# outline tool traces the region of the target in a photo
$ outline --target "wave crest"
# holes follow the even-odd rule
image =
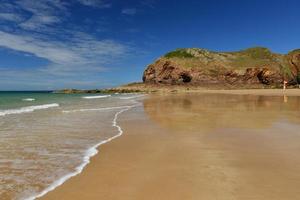
[[[32,112],[36,110],[49,109],[47,108],[59,107],[59,104],[55,103],[51,104],[48,104],[32,106],[24,107],[17,109],[1,110],[0,111],[0,116],[3,116],[13,114],[19,114]]]
[[[24,98],[26,99],[22,99],[22,101],[35,101],[35,99],[33,98]]]
[[[88,99],[93,99],[106,98],[112,96],[110,95],[102,95],[98,96],[85,96],[81,98]]]

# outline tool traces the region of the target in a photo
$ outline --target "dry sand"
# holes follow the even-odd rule
[[[124,135],[100,147],[100,152],[91,161],[81,174],[69,180],[61,186],[40,199],[63,200],[120,200],[168,200],[198,199],[209,200],[267,200],[300,199],[300,159],[298,155],[300,148],[300,101],[300,97],[265,96],[212,94],[176,94],[151,96],[144,101],[142,107],[137,107],[121,115],[118,121],[124,131]],[[276,90],[264,90],[263,93],[269,95],[282,95],[282,91]],[[288,90],[288,95],[298,95],[300,90]],[[254,90],[247,90],[247,94],[255,94]],[[244,91],[232,93],[244,94]],[[224,93],[220,91],[216,93]]]

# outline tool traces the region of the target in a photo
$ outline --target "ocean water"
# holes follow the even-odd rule
[[[89,158],[97,153],[96,148],[100,145],[122,135],[122,128],[117,124],[118,116],[135,106],[140,106],[137,100],[143,96],[134,94],[97,95],[77,94],[54,94],[50,92],[0,92],[0,200],[13,199],[32,199],[41,196],[61,184],[69,178],[81,172],[85,165],[89,163]]]

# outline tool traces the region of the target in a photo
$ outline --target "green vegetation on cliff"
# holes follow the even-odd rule
[[[191,58],[195,57],[184,49],[177,49],[177,50],[170,52],[165,55],[166,58]]]
[[[252,58],[253,59],[267,59],[269,60],[274,58],[274,54],[267,48],[261,47],[256,47],[252,48],[248,48],[248,49],[236,52],[236,53],[241,55],[243,56],[247,56]]]
[[[255,47],[243,50],[231,52],[218,52],[197,48],[183,48],[177,49],[166,54],[154,63],[149,65],[145,71],[143,77],[143,81],[147,83],[174,84],[188,83],[198,85],[209,84],[220,84],[241,85],[245,84],[252,85],[260,85],[260,84],[278,87],[286,80],[291,84],[299,83],[300,65],[300,50],[294,50],[287,54],[282,54],[274,53],[268,49],[263,47]]]

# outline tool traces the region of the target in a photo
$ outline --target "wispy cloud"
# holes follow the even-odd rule
[[[110,8],[112,4],[102,0],[78,0],[78,2],[86,6],[90,6],[100,8]]]
[[[28,90],[28,88],[37,90],[46,89],[53,90],[51,89],[72,88],[75,86],[78,88],[86,89],[95,87],[95,85],[100,85],[104,87],[107,86],[111,86],[112,84],[110,81],[98,75],[97,78],[91,79],[89,73],[83,73],[79,76],[74,75],[72,78],[67,78],[53,75],[48,73],[44,73],[43,71],[31,69],[23,69],[21,70],[8,67],[6,68],[0,68],[0,72],[1,76],[0,79],[0,89],[11,90],[17,88],[23,90]]]
[[[87,70],[96,71],[103,68],[98,66],[108,63],[112,58],[124,56],[128,50],[126,46],[111,40],[99,40],[87,34],[78,32],[74,33],[70,39],[64,42],[52,40],[53,41],[46,41],[42,40],[36,35],[25,35],[22,32],[22,35],[12,34],[0,31],[0,46],[10,49],[23,52],[29,53],[41,58],[46,59],[52,63],[44,70],[46,71],[59,73],[59,72]]]
[[[67,4],[62,2],[59,0],[45,0],[37,1],[27,0],[23,0],[21,1],[17,1],[16,4],[21,10],[29,15],[24,22],[20,23],[19,26],[24,29],[35,30],[39,29],[40,28],[45,28],[45,26],[55,24],[61,22],[62,16],[66,14],[67,12]]]
[[[43,0],[39,1],[23,0],[19,0],[15,2],[5,1],[5,6],[3,3],[0,8],[5,7],[10,10],[19,11],[14,14],[7,15],[0,10],[0,18],[15,22],[18,30],[8,31],[0,28],[0,47],[22,52],[27,53],[48,60],[50,64],[38,70],[43,73],[48,73],[54,75],[72,75],[79,72],[85,72],[89,73],[105,69],[104,65],[109,63],[113,59],[122,57],[128,53],[130,48],[128,46],[114,40],[106,39],[100,39],[88,33],[73,29],[59,28],[61,24],[69,14],[69,4],[58,0]],[[84,5],[98,7],[107,5],[104,1],[94,0],[75,0]],[[49,37],[53,33],[55,37]]]
[[[141,3],[141,5],[152,8],[156,7],[155,6],[155,0],[142,0]]]
[[[0,13],[0,19],[3,20],[15,22],[20,22],[24,19],[22,17],[16,14],[12,13]]]
[[[22,21],[24,20],[24,16],[19,11],[18,7],[14,4],[11,2],[7,0],[2,0],[0,4],[0,21],[8,21],[17,23]]]
[[[136,8],[125,8],[123,9],[122,9],[121,13],[127,15],[135,15],[137,12]]]
[[[57,23],[58,23],[62,20],[56,16],[46,15],[33,15],[31,18],[24,22],[18,25],[24,29],[33,30],[42,29],[40,28],[45,28],[45,26],[50,25]]]
[[[89,28],[96,24],[85,24],[86,28],[71,21],[73,6],[85,6],[93,9],[107,9],[111,7],[111,1],[101,0],[40,0],[36,1],[28,0],[0,0],[0,48],[7,49],[29,55],[35,58],[45,59],[44,66],[38,66],[25,68],[21,66],[8,67],[0,66],[0,89],[12,88],[27,89],[25,88],[40,89],[47,88],[51,89],[59,87],[73,87],[74,83],[77,87],[88,88],[96,85],[107,86],[113,85],[101,75],[107,71],[122,58],[127,58],[133,51],[132,46],[108,37],[103,38],[99,35],[88,32]],[[129,8],[122,11],[123,14],[130,15],[136,14],[136,8]],[[103,26],[96,26],[97,30]]]

